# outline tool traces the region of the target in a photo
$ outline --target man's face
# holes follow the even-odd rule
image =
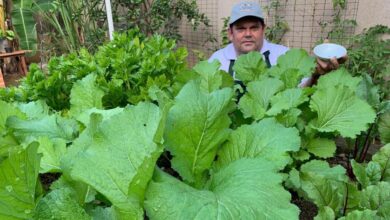
[[[232,42],[238,55],[244,54],[248,53],[252,51],[258,51],[262,48],[264,35],[264,27],[258,18],[250,17],[246,17],[248,18],[243,18],[237,21],[229,28],[228,33],[229,40]]]

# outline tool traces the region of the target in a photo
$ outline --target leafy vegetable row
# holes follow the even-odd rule
[[[130,81],[123,80],[117,95],[126,94],[127,101],[107,102],[110,85],[118,81],[117,72],[104,79],[102,74],[125,65],[120,58],[136,58],[142,63],[154,63],[155,56],[137,58],[137,54],[145,54],[148,48],[160,48],[146,40],[143,47],[139,37],[119,36],[116,41],[103,47],[96,56],[73,55],[71,64],[58,63],[57,70],[49,66],[49,74],[35,84],[28,84],[34,73],[19,88],[3,91],[5,101],[0,102],[0,219],[143,219],[145,215],[153,219],[298,219],[300,211],[291,201],[291,190],[301,197],[314,203],[319,209],[316,219],[365,219],[388,218],[390,214],[390,191],[389,176],[390,144],[385,145],[368,164],[351,160],[351,171],[339,165],[330,165],[326,159],[333,157],[336,151],[335,137],[355,138],[379,117],[383,118],[390,111],[385,101],[379,113],[366,102],[361,89],[364,79],[350,76],[347,70],[341,69],[321,77],[314,88],[301,88],[297,86],[303,77],[310,75],[315,65],[314,59],[301,50],[293,49],[279,59],[277,66],[267,70],[258,52],[240,57],[235,66],[236,76],[247,85],[247,92],[238,101],[237,94],[240,89],[226,72],[220,71],[218,63],[199,62],[191,71],[182,66],[171,73],[174,58],[161,58],[160,64],[149,69],[139,63],[127,66],[143,66],[145,72],[122,72]],[[42,93],[57,87],[46,83],[63,75],[67,85],[64,94],[68,99],[60,100],[56,89],[51,93]],[[151,79],[156,67],[165,67],[156,77],[170,79],[166,86],[136,79]],[[60,172],[60,177],[47,189],[41,184],[39,176]],[[97,66],[84,63],[85,56],[92,60],[111,50],[111,56],[99,57],[107,63]],[[118,39],[124,45],[138,45],[136,50],[114,49]],[[383,143],[388,140],[389,128],[379,124]],[[80,64],[85,72],[70,68],[73,61]],[[179,52],[161,49],[161,53],[174,54]],[[22,96],[32,92],[37,96]],[[97,69],[90,72],[86,66]],[[64,68],[71,71],[64,75]]]

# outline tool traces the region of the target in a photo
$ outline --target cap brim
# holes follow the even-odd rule
[[[237,21],[243,18],[248,17],[255,17],[260,19],[263,20],[264,18],[259,16],[256,14],[246,14],[244,15],[243,15],[239,17],[229,20],[229,25],[231,25]]]

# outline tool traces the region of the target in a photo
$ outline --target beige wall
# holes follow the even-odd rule
[[[356,18],[358,25],[356,32],[359,33],[365,28],[367,28],[378,24],[382,24],[390,27],[390,0],[360,0],[359,9],[357,14],[357,18]]]

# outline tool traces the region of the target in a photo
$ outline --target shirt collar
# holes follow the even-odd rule
[[[237,58],[236,52],[232,43],[231,43],[227,45],[224,51],[224,56],[225,56],[227,60],[236,60]],[[263,44],[261,50],[259,51],[263,54],[265,51],[270,50],[270,43],[265,39],[263,39]]]

